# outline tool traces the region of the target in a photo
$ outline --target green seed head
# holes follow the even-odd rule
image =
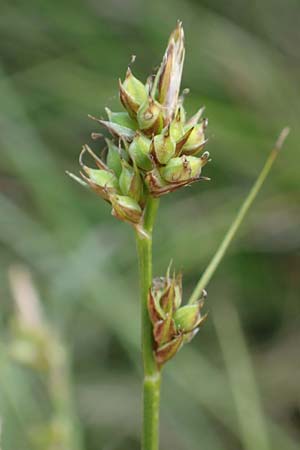
[[[201,157],[196,157],[203,149],[206,142],[205,136],[206,120],[200,122],[203,108],[190,118],[187,117],[184,104],[186,89],[180,92],[183,64],[185,55],[183,26],[180,21],[170,36],[163,59],[156,75],[150,75],[145,85],[133,75],[129,67],[124,80],[119,82],[120,102],[126,110],[113,112],[106,107],[108,121],[90,116],[111,134],[111,139],[106,139],[107,147],[106,158],[100,160],[86,144],[83,151],[88,151],[95,161],[97,168],[89,168],[82,163],[82,152],[80,158],[80,163],[83,169],[81,175],[84,181],[70,173],[71,177],[82,184],[87,185],[112,204],[115,216],[130,222],[130,214],[126,215],[116,203],[114,196],[128,197],[135,201],[140,211],[132,216],[132,222],[137,229],[143,230],[143,212],[149,196],[159,197],[204,178],[200,176],[202,168],[209,160],[208,152],[204,152]],[[99,133],[93,133],[92,138],[97,139],[104,137]],[[137,216],[141,220],[137,228]]]
[[[166,276],[154,279],[150,288],[148,298],[148,311],[153,327],[153,337],[155,344],[155,354],[158,364],[161,365],[175,355],[183,343],[189,342],[197,332],[202,323],[206,319],[207,315],[201,315],[201,311],[207,293],[204,290],[200,299],[195,303],[186,305],[181,307],[182,297],[182,274],[170,276],[171,266],[169,266]]]

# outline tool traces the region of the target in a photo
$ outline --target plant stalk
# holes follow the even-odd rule
[[[275,161],[290,130],[287,127],[282,130],[262,169],[241,206],[217,250],[197,284],[188,302],[190,304],[195,303],[211,279],[223,258],[228,248],[236,234],[248,211],[264,183]]]
[[[161,374],[154,357],[153,348],[152,325],[149,317],[147,305],[148,298],[148,294],[152,281],[152,232],[159,201],[149,196],[147,202],[144,215],[144,234],[136,232],[136,237],[138,253],[138,259],[140,283],[141,307],[142,337],[142,353],[144,373],[143,388],[143,418],[142,441],[142,450],[158,450],[159,446],[159,420],[160,390]]]

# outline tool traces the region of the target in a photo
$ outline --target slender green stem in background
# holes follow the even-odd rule
[[[78,420],[74,411],[74,405],[72,399],[72,394],[71,389],[72,383],[70,370],[69,355],[66,349],[54,332],[52,332],[51,353],[52,357],[51,357],[47,384],[51,401],[53,406],[54,415],[55,419],[62,428],[63,431],[62,435],[64,440],[64,444],[66,448],[74,450],[83,450],[83,440]]]
[[[266,162],[257,178],[248,195],[241,206],[237,214],[219,247],[210,262],[196,286],[189,300],[189,303],[196,302],[205,287],[206,287],[213,275],[224,256],[227,250],[236,233],[263,184],[273,164],[276,159],[285,139],[289,132],[289,128],[284,128],[279,136],[279,137]]]
[[[148,294],[152,279],[152,232],[158,204],[158,200],[151,197],[148,197],[144,218],[144,227],[145,235],[137,231],[136,236],[138,252],[138,259],[140,279],[141,301],[142,339],[142,351],[144,371],[143,394],[143,417],[142,450],[158,450],[159,446],[159,415],[160,393],[160,384],[161,376],[154,357],[153,349],[152,326],[149,316],[147,306]]]
[[[269,432],[266,417],[264,413],[249,350],[241,325],[238,313],[230,302],[227,302],[214,309],[213,319],[216,331],[223,355],[225,365],[236,409],[240,432],[242,447],[245,450],[272,450],[273,446],[270,440]],[[279,448],[284,448],[279,445]]]
[[[25,343],[30,342],[30,346],[34,349],[33,355],[37,355],[32,360],[26,361],[12,351],[10,356],[24,365],[29,364],[36,373],[45,377],[47,393],[52,405],[52,412],[44,426],[44,433],[48,435],[50,429],[54,426],[59,431],[56,437],[52,437],[60,448],[79,450],[83,449],[83,444],[77,419],[74,412],[74,406],[72,400],[69,357],[68,353],[60,338],[45,318],[40,298],[29,271],[24,266],[11,266],[8,273],[12,293],[15,304],[15,320],[20,330],[25,330],[24,334],[20,337],[17,332],[12,342],[17,343],[20,338]],[[33,431],[32,437],[33,441],[35,434]]]

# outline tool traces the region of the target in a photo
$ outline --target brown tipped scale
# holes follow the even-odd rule
[[[159,71],[158,90],[158,100],[164,107],[164,115],[167,123],[174,117],[176,110],[181,82],[185,52],[184,43],[184,35],[182,23],[178,21],[177,26],[170,36],[169,42]]]
[[[199,121],[202,116],[205,109],[204,105],[203,107],[200,108],[186,123],[187,126],[195,126]]]
[[[159,365],[163,365],[164,364],[174,356],[179,350],[183,342],[183,336],[184,335],[180,334],[167,343],[156,350],[155,355],[156,360]]]
[[[148,308],[149,316],[153,325],[157,322],[163,319],[164,317],[160,308],[158,308],[156,303],[155,298],[152,292],[152,289],[149,289],[148,302],[147,304]]]
[[[175,156],[180,156],[181,152],[182,149],[185,144],[189,138],[191,134],[193,131],[194,127],[192,127],[188,129],[184,134],[176,143],[176,147]]]
[[[194,126],[193,129],[188,138],[184,144],[182,148],[182,153],[189,155],[194,156],[198,154],[203,150],[205,145],[207,142],[207,140],[204,133],[206,128],[208,124],[208,120],[207,119],[203,119],[200,123]]]
[[[168,314],[167,314],[165,319],[156,322],[153,327],[153,336],[156,343],[159,346],[163,345],[168,342],[173,338],[176,333],[176,330],[172,314],[170,313]]]
[[[198,176],[182,181],[168,183],[164,181],[156,168],[151,171],[145,174],[145,182],[151,195],[156,198],[160,197],[169,193],[177,190],[183,187],[188,186],[196,182],[201,181],[210,181],[210,178],[202,176]]]

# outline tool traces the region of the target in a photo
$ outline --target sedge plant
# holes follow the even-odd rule
[[[223,257],[229,245],[269,172],[289,129],[283,130],[264,166],[223,240],[186,304],[182,306],[182,273],[175,274],[169,265],[164,276],[152,280],[152,235],[160,198],[167,194],[196,182],[210,180],[202,174],[202,170],[210,160],[209,152],[205,151],[206,140],[205,133],[208,123],[202,106],[192,117],[187,117],[184,105],[184,97],[188,90],[180,91],[182,73],[185,54],[183,24],[179,22],[170,37],[163,59],[156,73],[150,75],[144,84],[136,78],[128,66],[124,81],[119,80],[119,95],[123,110],[119,112],[113,112],[106,108],[107,119],[100,119],[90,116],[109,132],[111,137],[105,140],[102,156],[98,156],[88,145],[84,145],[80,154],[81,178],[67,172],[75,180],[92,190],[112,206],[112,215],[133,227],[136,237],[140,283],[143,374],[143,405],[142,450],[159,450],[159,415],[162,369],[169,360],[174,357],[184,344],[190,342],[204,322],[208,315],[202,312],[206,295],[206,287]],[[96,167],[92,168],[85,164],[84,157],[87,152],[93,159]],[[102,134],[92,133],[92,139],[103,139]]]

